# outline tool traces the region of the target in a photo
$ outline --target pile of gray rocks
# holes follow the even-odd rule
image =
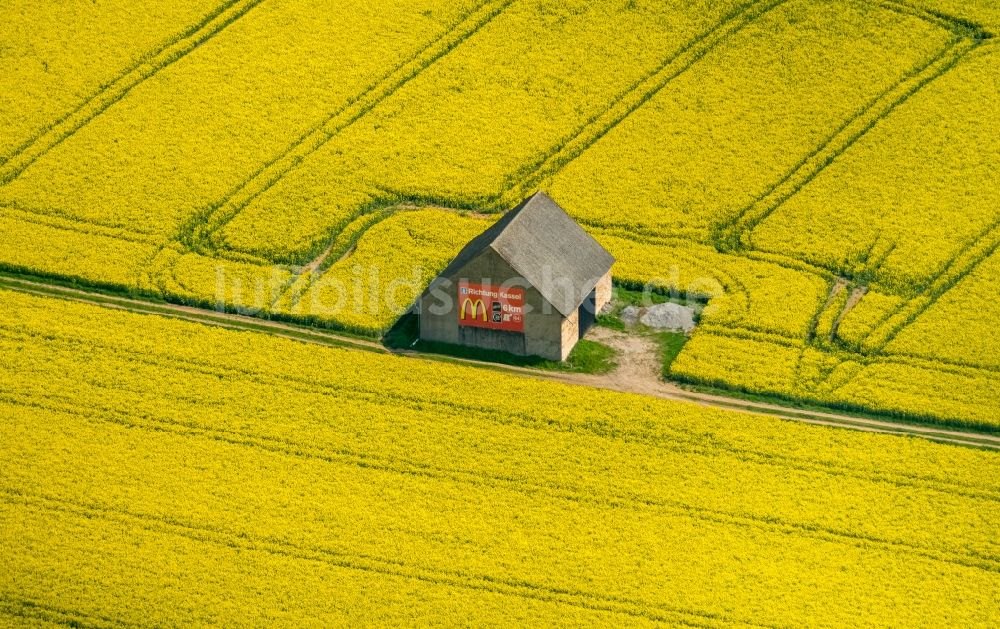
[[[687,306],[669,302],[646,307],[627,306],[622,310],[621,318],[625,324],[630,326],[640,323],[651,328],[661,330],[675,330],[687,333],[695,328],[695,309]]]

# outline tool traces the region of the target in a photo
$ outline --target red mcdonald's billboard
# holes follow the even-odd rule
[[[524,298],[525,292],[523,288],[508,288],[487,284],[476,284],[461,280],[458,284],[458,309],[459,325],[512,332],[524,332]]]

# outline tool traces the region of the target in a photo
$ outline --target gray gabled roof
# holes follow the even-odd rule
[[[451,278],[487,248],[491,248],[536,289],[564,316],[572,314],[586,298],[601,277],[607,274],[615,260],[608,252],[545,193],[537,192],[510,211],[490,227],[466,245],[439,276]]]

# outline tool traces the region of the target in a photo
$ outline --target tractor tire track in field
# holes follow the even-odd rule
[[[859,286],[852,289],[847,301],[832,323],[829,335],[829,341],[836,341],[838,338],[838,331],[840,326],[844,320],[850,313],[861,301],[870,289],[866,286]]]
[[[73,627],[101,629],[124,627],[140,627],[145,626],[125,622],[118,619],[55,607],[37,601],[24,599],[13,599],[6,596],[0,596],[0,617],[16,618],[22,624],[35,624],[48,623]]]
[[[126,96],[130,91],[175,62],[183,58],[232,24],[264,0],[229,0],[198,24],[184,32],[181,36],[139,62],[90,97],[74,110],[54,123],[46,130],[28,143],[0,167],[0,185],[5,185],[17,177],[32,164]]]
[[[804,388],[814,391],[818,383],[814,382],[806,385],[802,373],[807,351],[819,345],[817,339],[819,324],[822,318],[834,308],[839,295],[848,288],[849,283],[847,279],[842,277],[836,277],[830,281],[830,285],[826,297],[815,310],[809,322],[804,342],[800,347],[794,370],[796,382],[803,383]],[[834,364],[823,376],[821,382],[825,380],[836,367]]]
[[[820,320],[830,309],[834,307],[836,301],[841,292],[848,289],[849,282],[846,278],[838,277],[831,281],[827,296],[819,306],[810,321],[806,336],[806,346],[812,346],[816,339]]]
[[[906,15],[916,17],[949,30],[961,30],[971,37],[984,40],[991,38],[995,35],[987,30],[981,25],[974,23],[964,18],[924,7],[918,6],[902,0],[877,0],[876,5]]]
[[[701,245],[702,243],[688,237],[671,238],[662,236],[640,235],[616,228],[605,228],[598,225],[589,225],[591,235],[600,240],[600,236],[610,236],[640,244],[646,244],[659,247],[671,248],[671,256],[686,261],[696,268],[701,267],[711,267],[711,278],[719,282],[720,286],[728,293],[741,295],[746,303],[743,306],[744,310],[749,310],[750,302],[750,291],[744,282],[737,276],[725,271],[717,265],[713,266],[691,253],[676,248],[678,243]],[[710,299],[711,295],[702,295],[705,299]],[[586,225],[586,221],[577,221]]]
[[[102,505],[37,494],[29,494],[16,489],[1,487],[0,500],[12,506],[33,509],[39,512],[62,514],[89,520],[101,520],[126,528],[135,528],[152,533],[178,536],[200,543],[205,543],[242,551],[257,552],[310,562],[316,562],[349,570],[421,581],[436,585],[488,592],[504,596],[542,601],[662,622],[701,627],[715,627],[739,623],[759,627],[771,627],[741,619],[735,619],[718,613],[684,609],[660,604],[580,590],[550,586],[520,579],[417,565],[400,560],[338,550],[321,546],[296,543],[272,536],[251,536],[243,532],[228,530],[205,523],[194,523],[157,515],[109,508]]]
[[[843,307],[836,315],[824,340],[827,343],[838,343],[838,330],[843,321],[848,315],[862,300],[869,290],[867,286],[852,287],[851,291]],[[814,392],[823,388],[831,389],[831,381],[838,368],[842,367],[845,363],[839,362],[826,370],[820,379],[814,385]],[[830,392],[836,391],[854,382],[857,374],[853,374],[838,384]]]
[[[328,235],[326,245],[311,260],[300,266],[291,266],[292,273],[287,282],[276,291],[276,295],[269,305],[270,311],[276,311],[284,299],[289,301],[288,311],[294,313],[300,308],[301,301],[312,287],[330,267],[349,258],[355,251],[359,242],[372,228],[401,212],[422,209],[416,205],[396,204],[388,206],[375,202],[369,207],[353,216],[346,224],[351,224],[357,220],[366,219],[364,227],[346,239],[342,238],[344,231],[343,227]]]
[[[753,0],[737,7],[717,23],[685,44],[658,67],[614,99],[604,111],[592,117],[552,149],[538,162],[511,176],[511,181],[501,196],[501,205],[511,206],[532,192],[544,181],[563,169],[650,100],[672,81],[681,75],[722,43],[786,1],[782,0]]]
[[[754,0],[738,7],[707,31],[694,38],[652,72],[618,95],[604,111],[593,117],[549,152],[542,161],[513,176],[505,191],[499,194],[497,203],[513,205],[512,199],[520,193],[512,189],[526,190],[566,165],[646,102],[668,83],[685,71],[723,41],[787,0]],[[201,227],[190,226],[181,229],[182,234],[197,234],[192,238],[180,237],[191,249],[219,251],[223,245],[211,241],[212,235],[236,216],[257,197],[275,184],[338,133],[352,124],[438,59],[434,58],[424,64],[397,86],[387,91],[369,106],[365,106],[350,104],[330,117],[317,128],[301,137],[281,155],[240,185],[210,211],[209,223]],[[383,190],[391,200],[385,203],[386,207],[404,204],[440,205],[440,199],[433,203],[401,192]],[[414,58],[400,66],[381,81],[389,82],[395,74],[401,74],[427,52],[423,51]],[[509,0],[488,16],[490,21],[499,15],[516,0]],[[445,54],[488,23],[484,22],[449,47]],[[524,181],[529,172],[553,167],[533,177],[531,181]],[[377,84],[361,95],[358,100],[379,89]],[[362,110],[352,118],[349,109],[353,105]],[[343,123],[323,133],[324,126],[335,126],[338,119],[344,119]],[[262,185],[252,188],[254,180],[263,177]]]
[[[115,412],[115,418],[97,414],[89,409],[68,403],[64,406],[15,399],[0,392],[0,401],[19,406],[35,407],[123,427],[211,440],[240,448],[249,448],[298,459],[316,460],[328,464],[447,482],[536,496],[540,495],[548,499],[632,511],[656,511],[670,516],[793,535],[861,548],[880,547],[887,552],[899,552],[935,561],[1000,573],[1000,559],[969,550],[965,551],[920,545],[817,524],[789,521],[774,516],[732,512],[631,493],[598,494],[591,488],[551,482],[532,482],[527,479],[431,465],[419,462],[342,449],[330,449],[270,436],[214,428],[197,423],[147,417],[135,417],[123,412]]]
[[[886,363],[895,363],[932,371],[970,377],[980,376],[986,374],[993,376],[1000,375],[1000,366],[967,363],[948,359],[936,358],[932,360],[925,356],[903,352],[884,353],[880,354],[870,353],[860,353],[853,350],[834,350],[846,361],[855,362],[860,365],[867,366]],[[803,345],[801,338],[762,331],[739,324],[729,324],[725,326],[702,322],[698,327],[699,332],[718,336],[753,341],[795,349],[800,349]]]
[[[78,105],[53,121],[46,128],[41,130],[8,153],[0,156],[0,168],[8,161],[26,150],[57,126],[87,107],[89,103],[100,97],[103,93],[135,71],[146,62],[161,55],[164,51],[178,42],[194,35],[200,30],[204,28],[222,13],[231,7],[238,0],[226,0],[202,18],[202,20],[183,31],[174,38],[167,41],[157,49],[142,54],[138,59],[92,93],[84,98]]]
[[[966,377],[976,377],[986,374],[990,377],[1000,377],[1000,366],[990,365],[990,366],[965,363],[958,361],[942,359],[931,359],[925,356],[902,352],[895,352],[891,354],[884,354],[870,358],[867,364],[894,363]]]
[[[974,499],[1000,502],[1000,493],[979,487],[936,478],[908,474],[868,473],[851,468],[834,465],[827,461],[805,460],[768,453],[699,441],[686,431],[668,431],[664,434],[651,435],[640,432],[622,432],[612,433],[591,427],[559,426],[534,417],[527,417],[512,413],[501,415],[490,413],[481,416],[485,422],[501,426],[551,433],[580,433],[606,440],[649,447],[672,454],[702,456],[710,458],[720,455],[727,456],[748,464],[776,467],[786,470],[888,484],[902,488],[916,488]],[[393,395],[381,395],[359,388],[319,385],[310,388],[301,382],[276,378],[248,378],[253,384],[279,387],[298,393],[319,395],[341,401],[362,401],[374,406],[399,407],[420,411],[433,406],[444,417],[462,418],[475,411],[473,407]],[[101,412],[123,417],[123,412],[116,407],[95,405],[91,407],[82,406],[66,396],[44,394],[26,398],[11,390],[0,390],[0,403],[43,408],[52,411],[102,419]],[[180,363],[179,371],[223,378],[233,377],[234,369],[213,370]],[[200,424],[142,415],[139,419],[175,425],[180,429],[195,427],[199,430],[217,430]],[[137,356],[125,361],[155,367],[168,367],[169,360],[157,361],[147,357]],[[191,404],[191,399],[169,398]],[[232,431],[218,429],[224,434]]]
[[[276,184],[288,173],[331,140],[401,89],[425,70],[444,57],[499,16],[518,0],[487,0],[469,12],[457,23],[434,39],[414,55],[397,66],[308,131],[296,139],[280,153],[202,213],[196,214],[179,229],[178,240],[194,251],[213,250],[212,236],[255,199]]]
[[[10,203],[0,202],[0,217],[8,217],[17,221],[79,234],[97,236],[139,244],[160,245],[163,241],[151,234],[126,228],[116,227],[96,222],[84,221],[64,216],[59,213],[47,213],[27,208],[17,203]]]
[[[939,271],[930,279],[921,293],[907,300],[895,311],[886,316],[862,339],[860,344],[862,352],[872,354],[883,354],[885,349],[899,334],[936,303],[939,299],[971,273],[1000,249],[1000,217],[975,237],[963,245],[952,258],[945,262]]]
[[[823,406],[823,400],[816,392],[826,388],[825,393],[830,394],[853,382],[859,374],[857,371],[831,389],[825,385],[837,373],[837,369],[850,365],[859,371],[867,367],[892,364],[918,369],[937,375],[952,375],[967,379],[1000,377],[1000,366],[975,364],[945,359],[930,359],[925,356],[903,352],[885,353],[859,353],[853,350],[815,346],[821,351],[828,351],[828,357],[836,357],[841,361],[826,370],[813,387],[814,395],[806,397],[780,393],[772,393],[776,398],[794,403],[804,403]],[[746,340],[800,350],[799,361],[803,358],[801,351],[805,349],[803,342],[738,326],[725,327],[701,324],[699,328],[700,334],[707,334],[722,338]],[[939,417],[910,412],[903,415],[890,415],[904,421],[916,421],[926,425],[954,426],[954,422],[942,423]],[[827,402],[827,408],[849,413],[859,413],[869,417],[879,413],[862,405],[853,405],[849,403]],[[723,397],[728,386],[725,382],[705,381],[694,379],[681,381],[691,384],[708,386],[718,390]],[[853,291],[841,316],[846,316],[863,296],[866,289],[862,288]],[[988,431],[980,434],[994,435],[996,431],[991,428],[979,428]]]
[[[736,252],[753,249],[752,233],[755,228],[818,176],[853,145],[900,106],[930,83],[956,66],[960,60],[981,44],[979,40],[957,36],[940,51],[919,67],[907,74],[898,82],[882,92],[846,120],[818,147],[798,163],[782,178],[758,199],[735,214],[733,218],[713,228],[712,240],[719,252]]]
[[[378,342],[308,327],[188,306],[165,303],[154,303],[131,298],[101,294],[34,281],[0,275],[0,287],[45,297],[58,298],[141,314],[161,316],[236,330],[260,332],[303,342],[338,347],[397,354],[430,360],[507,372],[545,380],[584,385],[627,393],[636,393],[630,387],[608,382],[600,376],[546,372],[534,369],[484,363],[472,360],[405,352],[391,352]],[[816,411],[686,390],[665,381],[657,392],[649,394],[662,399],[691,402],[704,406],[801,422],[872,432],[878,432],[920,437],[933,441],[1000,450],[1000,436],[986,433],[963,430],[952,427],[909,423],[905,421],[884,421],[843,414],[835,411]]]

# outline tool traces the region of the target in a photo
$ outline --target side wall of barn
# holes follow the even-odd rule
[[[561,352],[560,360],[565,360],[579,339],[579,310],[575,310],[572,314],[562,320],[561,333],[560,335],[561,341],[560,353]]]
[[[547,302],[538,290],[528,285],[511,266],[493,250],[488,248],[449,278],[439,278],[432,284],[431,289],[420,299],[420,337],[426,340],[471,346],[523,355],[535,355],[554,360],[563,360],[576,341],[575,332],[570,342],[566,343],[564,320],[561,314]],[[518,281],[507,286],[525,288],[525,333],[518,333],[459,326],[458,314],[457,285],[460,278],[477,283],[501,284]]]
[[[613,294],[612,276],[610,270],[608,273],[597,282],[595,289],[596,294],[595,296],[596,314],[600,314],[601,310],[611,301]]]

